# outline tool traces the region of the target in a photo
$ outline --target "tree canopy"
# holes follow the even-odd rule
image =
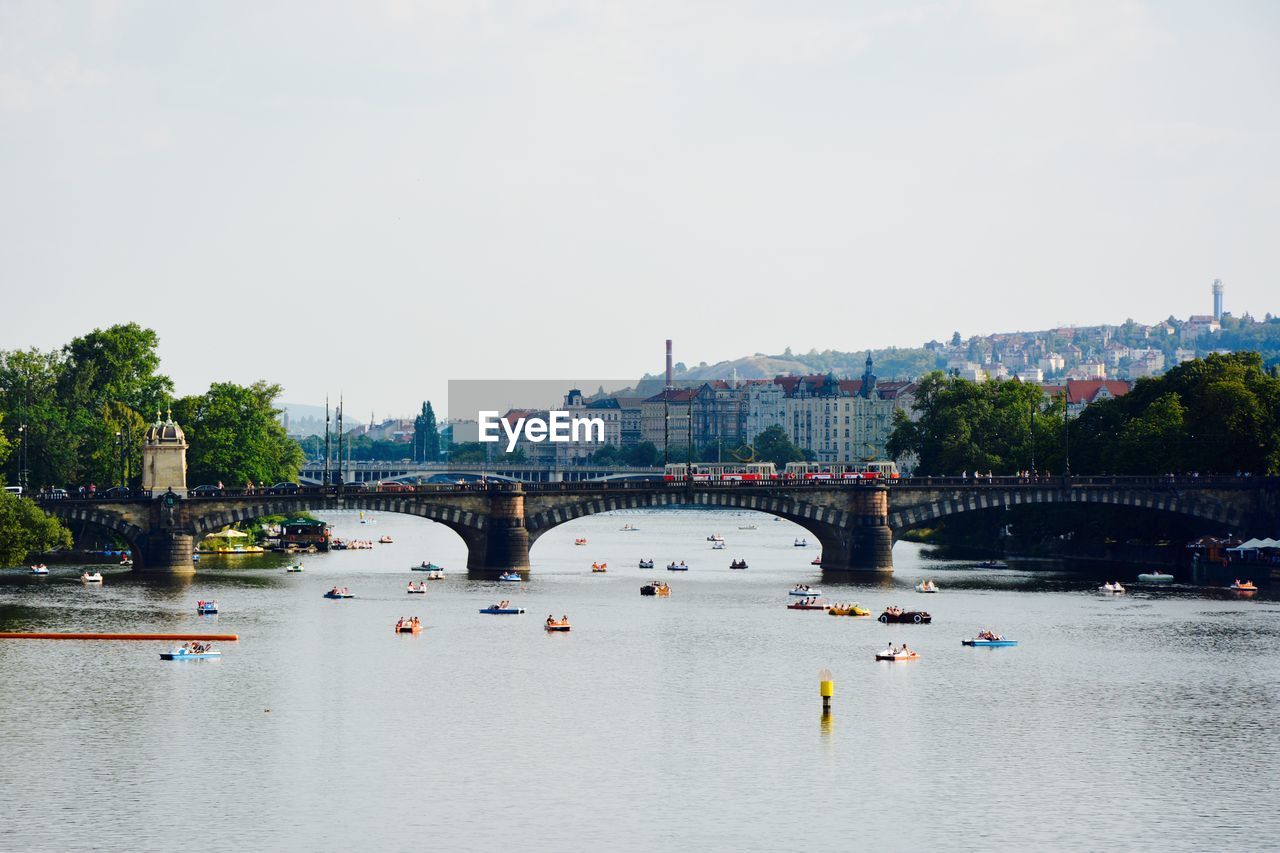
[[[806,452],[790,441],[782,427],[774,424],[764,430],[756,436],[753,445],[757,462],[771,462],[780,467],[789,462],[805,461]]]
[[[894,428],[887,445],[888,454],[897,460],[914,456],[918,474],[957,475],[969,470],[1007,474],[1034,467],[1062,471],[1063,459],[1062,413],[1066,403],[1048,399],[1039,385],[1010,381],[975,382],[934,372],[919,381],[915,403],[916,420],[910,419],[904,411],[895,412]]]
[[[169,378],[159,373],[158,338],[155,332],[132,323],[93,331],[53,351],[25,350],[0,351],[0,411],[7,415],[8,440],[12,443],[23,426],[30,486],[117,481],[122,455],[133,460],[132,471],[137,472],[143,432],[127,428],[158,409],[173,389]],[[4,469],[11,482],[17,479],[18,460],[11,458]],[[118,446],[116,432],[121,431],[125,447]]]
[[[69,547],[71,543],[70,533],[60,522],[44,513],[33,501],[0,491],[0,566],[18,565],[29,553],[47,550],[54,547]]]
[[[1139,380],[1127,395],[1091,404],[1071,425],[1072,469],[1084,473],[1157,474],[1186,472],[1280,474],[1280,379],[1265,371],[1259,353],[1214,354],[1181,364],[1159,377]]]
[[[239,486],[251,482],[260,485],[296,480],[305,456],[298,444],[286,434],[275,403],[282,390],[280,386],[261,381],[245,387],[232,383],[214,383],[206,394],[181,398],[173,405],[173,416],[186,433],[190,448],[188,452],[188,482],[194,485],[219,482]]]
[[[414,457],[416,461],[431,462],[438,461],[440,454],[440,437],[435,414],[430,401],[423,402],[421,413],[415,418],[414,427]]]

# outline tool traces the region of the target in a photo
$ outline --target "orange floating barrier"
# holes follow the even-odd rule
[[[207,641],[238,641],[238,634],[181,633],[86,633],[64,632],[0,632],[0,639],[93,640],[150,641],[192,640]]]

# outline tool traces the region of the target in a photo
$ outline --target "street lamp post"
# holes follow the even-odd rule
[[[25,493],[27,489],[27,456],[26,423],[20,423],[18,427],[19,442],[18,475],[18,484],[21,489]]]
[[[115,431],[115,446],[117,453],[117,460],[119,464],[120,484],[122,487],[126,485],[125,474],[125,446],[121,430]]]

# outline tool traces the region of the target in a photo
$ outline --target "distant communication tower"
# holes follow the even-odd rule
[[[1224,286],[1221,279],[1215,279],[1212,286],[1213,298],[1213,316],[1215,321],[1221,321],[1222,315],[1222,307]]]

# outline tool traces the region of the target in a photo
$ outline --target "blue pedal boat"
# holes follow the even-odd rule
[[[498,581],[503,582],[520,582],[522,579],[518,573],[514,572],[505,572],[498,577]]]
[[[690,567],[682,562],[678,565],[674,563],[670,564],[666,567],[668,571],[688,571]]]
[[[219,611],[218,603],[215,601],[202,601],[197,602],[197,612],[200,614],[217,614]]]
[[[212,650],[197,653],[178,648],[170,651],[160,653],[160,659],[173,661],[180,660],[213,659],[221,658],[222,654],[220,651]]]
[[[514,615],[523,614],[526,612],[524,608],[500,608],[495,606],[491,606],[479,610],[479,613],[493,615]]]
[[[323,597],[330,599],[354,599],[356,595],[348,592],[338,592],[331,590],[323,594]]]
[[[1005,639],[999,640],[965,639],[961,641],[963,646],[978,647],[1009,647],[1018,645],[1018,641]]]

